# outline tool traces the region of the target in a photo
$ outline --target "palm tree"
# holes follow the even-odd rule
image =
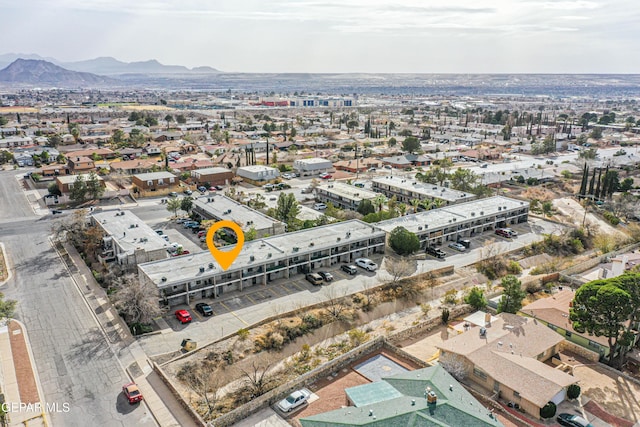
[[[376,206],[376,211],[378,212],[382,210],[382,206],[386,203],[387,199],[384,195],[380,194],[379,193],[372,201],[372,202],[375,208]]]
[[[445,201],[441,199],[434,199],[432,202],[433,208],[438,208],[442,207],[445,203]]]
[[[407,209],[407,205],[403,203],[399,203],[401,204],[398,204],[398,210],[401,216],[404,216],[406,213]]]
[[[409,201],[413,209],[413,212],[416,213],[417,213],[418,206],[419,206],[421,201],[418,199],[413,199]]]
[[[419,205],[425,210],[430,210],[433,206],[432,200],[428,199],[427,199],[419,201]]]

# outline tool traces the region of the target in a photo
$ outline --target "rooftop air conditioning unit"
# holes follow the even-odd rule
[[[498,207],[498,211],[501,211],[502,208],[499,206]]]
[[[135,224],[130,224],[130,227],[128,228],[135,228]]]
[[[161,280],[162,282],[166,282],[167,280],[167,278],[166,277],[162,277]]]
[[[205,267],[203,266],[202,265],[199,269],[200,273],[204,273],[205,271]]]
[[[255,260],[255,256],[253,255],[250,256],[250,261],[254,261]]]
[[[423,230],[423,228],[424,227],[420,226],[418,228],[419,231]]]
[[[139,225],[137,224],[135,224],[135,228],[138,228]]]
[[[213,269],[214,268],[214,264],[213,263],[209,263],[208,266],[209,269]]]

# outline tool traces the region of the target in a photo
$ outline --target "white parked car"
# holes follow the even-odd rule
[[[326,204],[324,203],[315,203],[314,205],[314,209],[317,210],[323,210],[327,208]]]
[[[451,243],[447,246],[455,250],[462,252],[464,252],[466,248],[463,244],[454,242],[452,243]]]
[[[298,390],[292,393],[284,399],[277,404],[279,409],[284,412],[290,412],[294,409],[304,404],[309,399],[310,395],[309,391],[302,389],[304,390]]]
[[[369,259],[365,258],[359,258],[355,260],[355,264],[360,267],[367,270],[368,271],[374,271],[379,267],[376,263]]]
[[[291,174],[287,173],[283,173],[282,175],[282,179],[283,178],[288,180],[293,178],[293,176]]]

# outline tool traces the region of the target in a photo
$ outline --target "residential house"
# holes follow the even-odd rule
[[[191,177],[195,184],[207,187],[215,185],[228,185],[232,180],[234,176],[233,172],[228,169],[220,167],[211,167],[209,168],[199,169],[191,171]]]
[[[371,158],[360,158],[362,159],[343,160],[336,162],[334,166],[336,170],[341,170],[353,173],[361,172],[365,172],[371,168],[377,168],[381,167],[382,163],[379,159]]]
[[[430,157],[422,155],[410,154],[403,155],[383,158],[382,161],[385,164],[389,165],[394,168],[405,169],[403,168],[422,166],[426,166],[430,165],[432,161]]]
[[[142,197],[149,196],[156,196],[165,195],[171,192],[178,191],[180,188],[180,182],[178,178],[171,173],[164,171],[154,172],[138,174],[133,175],[132,182],[135,187],[133,191]]]
[[[112,162],[111,165],[111,169],[115,172],[119,173],[130,174],[143,173],[151,171],[155,167],[161,166],[160,164],[152,160],[137,159],[128,161]]]
[[[80,174],[78,175],[63,175],[57,176],[55,181],[58,189],[63,195],[71,192],[76,181],[78,180],[81,176],[85,183],[89,180],[89,174]],[[101,187],[105,188],[106,186],[103,178],[96,174],[96,176]]]
[[[507,313],[500,313],[496,318],[487,313],[481,313],[484,321],[477,322],[470,318],[465,319],[465,331],[438,345],[440,352],[440,362],[445,366],[454,366],[465,372],[466,379],[490,394],[516,405],[534,418],[540,418],[540,411],[549,401],[558,405],[566,399],[567,388],[579,380],[575,377],[544,363],[557,354],[564,338],[537,320]]]
[[[299,421],[302,427],[385,426],[429,426],[452,427],[471,426],[475,427],[504,426],[500,421],[462,386],[439,364],[431,367],[400,373],[382,378],[378,381],[345,389],[348,406],[343,408],[302,418]]]
[[[88,172],[92,170],[96,170],[95,163],[91,158],[84,156],[74,156],[72,157],[67,157],[67,166],[71,174],[78,174]]]

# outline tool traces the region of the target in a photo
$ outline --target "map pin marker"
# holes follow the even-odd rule
[[[239,225],[232,221],[226,220],[215,222],[208,230],[206,237],[206,243],[212,255],[224,271],[227,270],[235,260],[242,250],[244,242],[244,234]],[[215,232],[222,228],[228,228],[234,231],[237,237],[237,243],[233,249],[226,251],[219,250],[214,243],[214,238]]]

